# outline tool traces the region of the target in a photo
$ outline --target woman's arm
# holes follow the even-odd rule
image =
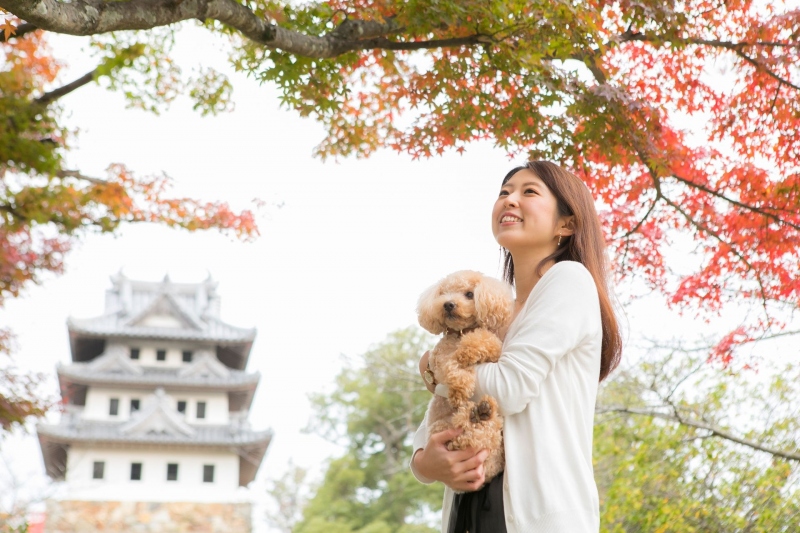
[[[577,346],[586,336],[597,332],[601,327],[597,289],[593,279],[583,265],[575,262],[565,262],[554,265],[536,286],[531,294],[517,331],[505,348],[499,362],[478,365],[476,371],[477,375],[476,398],[486,394],[495,398],[502,414],[506,416],[522,411],[532,399],[539,395],[541,382],[548,376],[561,358]]]

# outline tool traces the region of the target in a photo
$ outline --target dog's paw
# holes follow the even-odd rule
[[[484,400],[477,404],[476,408],[479,419],[483,421],[489,420],[491,418],[493,411],[492,405],[488,401]]]
[[[488,401],[484,400],[477,404],[472,407],[470,414],[470,422],[473,424],[478,424],[487,420],[491,419],[493,412],[493,407]]]
[[[470,414],[470,422],[473,424],[477,424],[480,422],[480,418],[478,412],[477,406],[475,406],[471,409]]]

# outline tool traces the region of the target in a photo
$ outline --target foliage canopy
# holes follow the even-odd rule
[[[320,156],[367,156],[383,146],[420,157],[465,150],[471,141],[486,140],[509,152],[558,161],[581,176],[604,208],[607,236],[618,258],[618,275],[641,275],[654,290],[662,291],[673,305],[713,313],[734,302],[749,302],[756,311],[748,322],[721,341],[714,355],[729,361],[737,344],[784,329],[779,309],[795,308],[800,295],[800,126],[800,11],[794,2],[694,0],[679,2],[612,0],[551,1],[539,0],[335,0],[294,3],[266,0],[103,1],[7,0],[3,4],[29,27],[101,39],[110,58],[138,49],[148,61],[129,61],[125,66],[158,81],[169,68],[169,39],[153,39],[166,27],[198,18],[209,31],[229,36],[233,66],[260,80],[278,86],[284,104],[324,124],[327,134],[318,147]],[[681,270],[664,261],[675,234],[689,235],[696,245],[697,265]],[[218,73],[209,73],[208,81],[195,92],[215,109],[225,107],[228,87]],[[133,86],[120,68],[111,78],[136,100],[150,85]]]

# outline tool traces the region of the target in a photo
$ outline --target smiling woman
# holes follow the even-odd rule
[[[545,161],[533,161],[509,171],[504,179],[500,194],[493,211],[494,216],[498,206],[508,202],[503,200],[515,180],[527,182],[526,194],[534,198],[538,196],[555,199],[556,212],[550,216],[556,217],[553,229],[557,237],[555,250],[540,260],[536,267],[536,278],[540,277],[551,262],[574,261],[581,263],[591,274],[597,287],[604,333],[600,377],[601,382],[618,365],[621,352],[621,340],[614,310],[609,297],[607,257],[605,251],[605,241],[592,196],[585,184],[575,175],[552,163]],[[510,283],[515,284],[515,261],[511,248],[500,241],[499,230],[494,228],[497,217],[493,216],[493,230],[496,240],[503,246],[504,264],[504,278]],[[536,202],[532,200],[524,202],[529,209],[534,208],[530,204],[546,210],[553,205],[550,200]],[[517,249],[518,263],[528,251],[524,246]],[[524,288],[517,279],[517,300],[520,301],[520,293]]]
[[[492,213],[492,228],[495,238],[507,252],[511,248],[517,249],[518,261],[524,256],[550,257],[550,255],[560,255],[564,248],[560,248],[562,238],[572,235],[573,213],[564,203],[559,207],[558,200],[539,175],[524,166],[511,171],[505,179]],[[554,236],[558,236],[557,249],[552,254],[549,250],[553,244]],[[511,257],[507,253],[506,260]]]
[[[504,430],[506,461],[505,472],[484,485],[485,450],[470,449],[450,451],[446,444],[458,435],[457,429],[428,435],[425,420],[415,436],[411,469],[424,484],[439,480],[445,484],[442,533],[522,531],[537,533],[560,531],[595,533],[599,531],[599,500],[592,467],[592,427],[598,383],[620,362],[621,342],[617,322],[608,297],[604,241],[589,189],[574,175],[549,162],[535,161],[512,170],[504,179],[492,212],[492,231],[505,252],[505,279],[516,286],[515,317],[505,336],[500,361],[476,366],[476,396],[493,395],[505,420]],[[427,353],[419,367],[425,367]]]

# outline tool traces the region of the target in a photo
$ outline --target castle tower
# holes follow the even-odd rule
[[[47,474],[63,483],[55,497],[48,501],[45,532],[141,531],[154,532],[180,531],[241,532],[251,530],[250,504],[241,488],[253,480],[272,437],[271,431],[253,431],[246,420],[260,375],[244,371],[256,331],[230,326],[219,319],[220,300],[213,280],[192,284],[172,283],[167,276],[162,282],[133,281],[119,273],[106,295],[105,314],[96,318],[67,320],[72,362],[57,369],[64,410],[59,424],[40,424],[37,430]]]

